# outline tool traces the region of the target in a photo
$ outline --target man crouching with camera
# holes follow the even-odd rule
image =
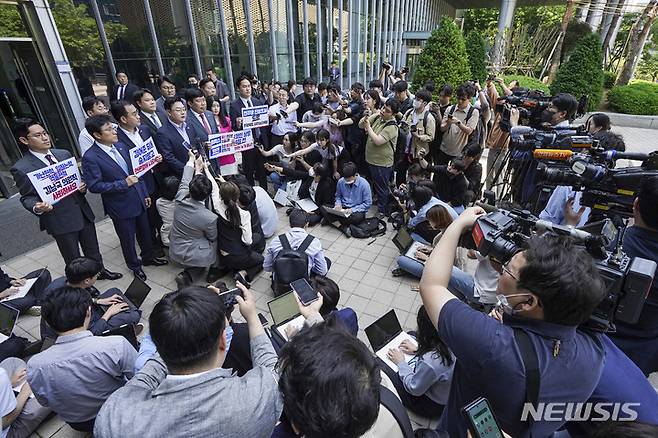
[[[485,212],[480,207],[471,207],[448,227],[426,264],[420,284],[422,301],[439,334],[457,358],[449,399],[439,425],[440,436],[466,437],[467,424],[460,414],[460,409],[480,396],[487,399],[503,430],[513,436],[551,436],[566,420],[546,421],[547,414],[533,422],[532,416],[522,415],[526,401],[544,403],[571,403],[586,402],[599,381],[605,355],[598,336],[577,330],[578,326],[586,321],[604,295],[604,284],[591,257],[570,239],[550,236],[530,238],[526,249],[517,252],[503,267],[497,290],[498,306],[502,313],[502,323],[471,308],[447,290],[456,249],[462,235]],[[538,373],[525,375],[533,358],[537,363]],[[539,397],[532,397],[535,389]]]

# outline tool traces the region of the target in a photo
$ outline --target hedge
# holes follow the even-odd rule
[[[530,90],[538,90],[543,91],[546,95],[550,94],[549,87],[538,79],[521,75],[504,75],[503,78],[505,82],[508,86],[511,81],[515,80],[519,81],[520,88],[526,88]]]
[[[617,74],[613,72],[607,71],[603,72],[604,76],[604,80],[603,85],[604,89],[609,90],[613,88],[616,80]]]
[[[609,105],[613,111],[626,114],[645,115],[658,115],[658,84],[654,84],[646,81],[637,81],[625,86],[615,87],[607,94]]]

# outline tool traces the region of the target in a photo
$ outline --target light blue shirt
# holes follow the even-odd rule
[[[581,207],[580,202],[583,193],[579,191],[574,191],[572,187],[568,186],[557,186],[552,193],[544,210],[539,214],[539,218],[550,222],[557,225],[565,225],[565,210],[567,201],[572,197],[574,199],[572,208],[574,212],[578,212]],[[589,207],[585,207],[584,211],[576,227],[576,228],[581,227],[587,223],[591,210]]]
[[[444,202],[433,196],[429,201],[418,210],[417,214],[408,221],[408,225],[411,229],[415,227],[422,222],[426,220],[426,215],[430,208],[434,206],[439,205],[445,207],[450,216],[454,221],[458,216],[458,215],[454,208],[447,203]]]
[[[321,241],[316,237],[306,250],[309,260],[308,266],[310,275],[311,272],[322,276],[326,275],[328,269],[327,264],[321,244]],[[263,267],[266,272],[271,272],[273,268],[273,264],[278,254],[282,249],[281,241],[277,236],[271,242],[267,248],[264,260]],[[290,229],[286,234],[288,241],[292,249],[298,248],[309,234],[302,228],[295,227]]]
[[[451,384],[455,361],[454,355],[452,362],[449,366],[445,364],[435,351],[425,353],[419,357],[414,357],[409,364],[405,362],[400,363],[398,373],[405,389],[410,394],[418,397],[425,395],[433,401],[441,405],[446,405],[448,398]]]
[[[187,147],[189,148],[190,142],[190,140],[186,130],[186,122],[184,122],[180,125],[175,124],[170,118],[169,121],[176,129],[181,136],[187,143]]]
[[[355,213],[362,212],[364,213],[368,211],[372,205],[372,198],[370,186],[368,182],[363,178],[357,175],[355,182],[352,184],[347,184],[344,178],[342,178],[338,181],[336,191],[335,202],[343,207],[343,209],[350,209]]]
[[[96,144],[120,166],[124,171],[126,175],[130,175],[130,169],[128,164],[118,150],[113,146],[109,146],[96,142]]]
[[[149,331],[144,337],[141,342],[138,354],[134,364],[134,373],[137,374],[145,365],[147,361],[153,357],[156,353],[157,349],[150,335]]]

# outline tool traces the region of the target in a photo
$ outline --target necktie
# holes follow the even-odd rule
[[[130,175],[126,161],[123,158],[119,152],[116,147],[113,147],[110,149],[116,161],[126,174],[126,175]]]
[[[211,134],[212,133],[209,125],[206,118],[204,113],[202,113],[199,115],[203,126],[207,134]]]
[[[156,127],[157,128],[159,129],[162,126],[159,119],[156,115],[153,114],[150,116],[152,121]]]
[[[51,154],[46,154],[46,156],[45,156],[49,164],[52,165],[56,164],[56,162]]]
[[[125,87],[123,84],[120,88],[119,93],[118,99],[121,100],[123,100],[124,97]]]

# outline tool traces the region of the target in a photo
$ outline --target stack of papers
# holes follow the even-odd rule
[[[37,280],[37,278],[33,278],[31,279],[27,279],[25,285],[21,286],[16,294],[14,294],[8,297],[6,297],[0,300],[0,302],[4,302],[10,300],[12,300],[25,297],[31,288]]]

